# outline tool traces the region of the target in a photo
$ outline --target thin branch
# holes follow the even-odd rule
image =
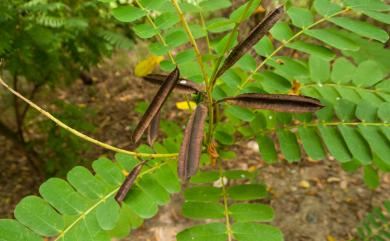
[[[96,145],[97,145],[109,150],[134,156],[144,157],[159,158],[172,158],[177,156],[177,153],[165,154],[158,154],[142,153],[134,152],[115,147],[90,137],[70,127],[61,121],[56,118],[48,112],[44,110],[40,107],[23,96],[19,93],[14,90],[10,87],[0,78],[0,84],[2,85],[9,91],[27,103],[32,107],[51,120],[61,127],[78,137]]]
[[[191,44],[194,50],[196,55],[197,61],[201,69],[206,87],[207,89],[208,85],[208,76],[203,63],[202,56],[200,52],[194,37],[184,16],[184,14],[176,0],[171,0],[172,3],[175,8],[180,20],[182,25],[188,36]]]
[[[38,92],[42,85],[40,84],[35,84],[28,98],[29,100],[33,100],[35,96]],[[23,124],[28,111],[30,107],[30,105],[26,103],[21,114],[21,120],[22,124]]]
[[[17,133],[18,137],[23,144],[25,142],[24,139],[22,124],[20,111],[18,98],[14,94],[13,98],[14,106],[14,112],[16,123]],[[18,90],[19,79],[17,73],[14,73],[13,78],[13,88],[16,90],[14,91],[18,91]]]

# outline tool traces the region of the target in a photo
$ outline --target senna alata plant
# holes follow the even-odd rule
[[[227,170],[223,162],[236,156],[231,147],[237,139],[254,140],[259,144],[259,158],[268,164],[287,161],[292,164],[306,159],[318,161],[338,161],[347,172],[363,168],[363,179],[369,188],[379,187],[381,172],[390,172],[390,83],[388,74],[390,70],[390,52],[387,47],[390,6],[381,0],[343,0],[285,1],[285,5],[277,1],[247,0],[242,6],[232,7],[232,0],[199,1],[175,0],[134,0],[121,4],[109,0],[114,18],[131,27],[132,31],[149,45],[150,56],[146,59],[158,59],[160,71],[153,71],[155,66],[147,66],[143,79],[159,88],[149,106],[141,112],[142,116],[132,135],[134,150],[130,151],[117,148],[84,135],[66,125],[2,83],[10,91],[59,125],[82,139],[118,153],[113,161],[101,157],[92,164],[93,173],[82,167],[76,167],[68,173],[66,180],[50,179],[40,187],[40,196],[27,197],[18,204],[14,212],[16,220],[0,220],[0,236],[6,240],[40,240],[47,237],[56,240],[106,240],[125,237],[131,230],[140,226],[143,220],[155,216],[159,206],[169,203],[171,193],[179,193],[182,186],[184,199],[181,213],[184,217],[204,222],[187,228],[177,234],[177,241],[229,240],[248,241],[280,241],[284,239],[280,230],[268,224],[275,216],[273,209],[260,201],[268,196],[265,185],[258,182],[257,173],[247,170]],[[163,106],[171,95],[188,103],[190,113],[184,131],[182,124],[164,120],[165,110]],[[361,235],[371,237],[368,229]]]

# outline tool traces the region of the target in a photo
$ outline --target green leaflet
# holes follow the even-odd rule
[[[112,10],[112,13],[114,17],[120,21],[125,22],[132,22],[146,15],[146,13],[142,10],[136,7],[130,6],[121,6]]]
[[[0,236],[2,240],[7,241],[25,240],[28,241],[42,241],[42,238],[32,232],[24,226],[18,222],[14,220],[8,219],[4,219],[0,220]]]
[[[267,225],[255,223],[236,223],[234,224],[233,225],[233,229],[234,237],[239,241],[266,241],[264,240],[271,241],[284,241],[282,232],[278,229],[274,227]]]
[[[38,197],[34,196],[28,196],[23,199],[16,207],[14,213],[16,219],[21,223],[26,226],[30,228],[35,232],[40,235],[49,237],[54,236],[58,234],[65,229],[64,221],[60,215],[44,200]]]
[[[267,136],[265,136],[261,135],[257,137],[257,140],[262,158],[269,164],[277,162],[277,152],[276,152],[273,140]]]
[[[185,230],[181,232],[177,235],[177,240],[180,241],[202,241],[206,240],[211,241],[226,241],[227,237],[225,224],[221,223],[208,223],[210,224],[205,224],[192,227]]]
[[[357,44],[351,40],[339,34],[337,30],[333,29],[312,29],[310,30],[305,30],[304,33],[309,36],[319,40],[335,48],[342,50],[356,51],[360,48],[358,44]]]
[[[365,184],[370,188],[372,189],[376,189],[380,184],[380,179],[378,173],[375,169],[370,166],[365,166],[364,169],[364,176],[363,174]]]
[[[270,206],[262,204],[244,204],[239,203],[241,204],[234,204],[229,207],[229,211],[231,215],[236,222],[259,222],[272,221],[274,218],[274,211]]]
[[[312,14],[308,9],[296,7],[290,7],[287,12],[291,19],[292,19],[292,23],[296,26],[302,28],[310,26],[314,21],[313,15]]]
[[[311,56],[309,60],[310,73],[312,80],[313,80],[318,83],[325,82],[328,80],[329,80],[330,72],[330,63],[322,58],[315,56]]]
[[[231,199],[236,200],[251,200],[260,199],[266,197],[267,193],[266,192],[265,186],[256,184],[248,184],[244,185],[238,185],[229,187],[228,191],[228,195]]]
[[[299,145],[295,134],[289,131],[285,130],[281,130],[276,132],[280,143],[281,151],[287,161],[291,163],[299,161],[301,159],[301,155]]]
[[[325,158],[326,154],[323,148],[321,141],[321,139],[315,128],[311,127],[306,127],[302,126],[298,128],[298,133],[303,145],[304,149],[309,156],[310,157],[314,160],[321,160]]]
[[[217,203],[201,202],[196,202],[188,201],[184,203],[182,208],[182,212],[185,217],[196,219],[217,219],[224,218],[224,208],[222,204]]]
[[[384,43],[389,39],[387,32],[366,22],[359,21],[352,19],[344,17],[338,17],[336,18],[331,18],[330,21],[341,27],[358,34],[360,35],[368,38],[377,40]]]

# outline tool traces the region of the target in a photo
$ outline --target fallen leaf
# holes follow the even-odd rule
[[[137,64],[135,68],[135,75],[139,77],[143,77],[147,75],[152,73],[156,66],[160,64],[160,62],[165,58],[162,56],[151,55]]]
[[[332,235],[328,235],[327,237],[327,241],[337,241]]]

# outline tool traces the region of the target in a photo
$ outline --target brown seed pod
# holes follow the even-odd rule
[[[216,78],[220,77],[224,72],[230,68],[247,52],[259,41],[264,37],[275,24],[284,14],[284,7],[280,6],[274,10],[261,21],[250,33],[246,39],[245,39],[236,46],[225,60],[222,66],[217,73]]]
[[[186,79],[180,78],[178,83],[176,85],[174,90],[176,91],[176,89],[179,93],[186,94],[196,94],[205,90],[203,86],[192,81]],[[144,79],[144,80],[152,84],[160,86],[163,83],[167,76],[166,75],[156,74],[150,74],[142,78]]]
[[[152,146],[155,140],[157,139],[160,122],[160,111],[152,120],[152,121],[148,128],[148,139],[147,139],[149,146]]]
[[[184,181],[191,177],[197,172],[199,165],[200,158],[202,150],[202,143],[204,132],[205,122],[207,115],[208,108],[203,104],[199,104],[196,109],[192,114],[188,122],[185,130],[184,135],[178,158],[178,176]]]
[[[138,176],[145,162],[142,162],[135,166],[126,178],[125,180],[119,189],[115,196],[115,200],[119,203],[121,203],[125,198],[127,194],[132,186],[134,182]]]
[[[175,86],[179,79],[180,73],[178,67],[168,75],[155,96],[152,101],[133,133],[132,138],[133,142],[136,143],[140,140],[143,134],[150,124],[155,116],[159,113],[162,106],[165,102]]]
[[[244,107],[256,109],[266,109],[279,112],[288,112],[299,113],[314,112],[324,107],[318,100],[310,97],[293,95],[264,94],[250,93],[242,94],[235,97],[229,97],[224,99],[218,102],[225,102]]]

